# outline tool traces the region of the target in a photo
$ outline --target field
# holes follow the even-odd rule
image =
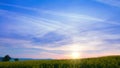
[[[11,62],[0,62],[0,68],[120,68],[120,56],[105,56],[107,57],[92,58],[81,59],[67,60],[33,60],[25,61]]]

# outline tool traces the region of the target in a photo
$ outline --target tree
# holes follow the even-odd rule
[[[14,61],[19,61],[19,59],[17,58],[15,58]]]
[[[5,55],[2,60],[3,61],[10,61],[11,57],[9,55]]]

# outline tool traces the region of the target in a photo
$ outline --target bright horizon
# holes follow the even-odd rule
[[[67,59],[71,58],[73,59],[80,58],[95,57],[113,55],[120,55],[120,1],[116,0],[112,1],[112,0],[64,0],[23,0],[25,1],[19,0],[1,0],[0,3],[0,57],[8,54],[12,57],[23,58],[41,58],[46,59],[44,58],[63,59]]]

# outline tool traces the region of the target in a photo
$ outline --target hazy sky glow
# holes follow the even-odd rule
[[[79,53],[79,57],[92,57],[110,55],[120,55],[120,1],[118,0],[0,0],[0,56],[3,56],[7,54],[11,55],[12,57],[25,58],[53,58],[57,59],[64,58],[71,58],[71,54],[75,52],[75,53]]]

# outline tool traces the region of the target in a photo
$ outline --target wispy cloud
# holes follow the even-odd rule
[[[46,55],[50,55],[47,57],[51,57],[58,58],[59,54],[57,52],[55,53],[54,51],[59,51],[63,52],[61,57],[68,57],[68,54],[73,51],[77,51],[82,54],[86,54],[90,56],[91,56],[91,54],[91,53],[93,54],[99,55],[94,52],[98,50],[100,54],[102,54],[104,49],[104,52],[106,52],[110,50],[114,50],[116,49],[118,54],[120,54],[118,49],[117,48],[118,46],[119,48],[119,43],[108,43],[110,42],[105,40],[109,39],[107,40],[111,39],[115,40],[120,38],[119,34],[111,34],[108,32],[113,32],[113,30],[108,29],[111,28],[115,28],[112,26],[119,26],[120,24],[117,22],[112,21],[108,21],[107,18],[102,19],[98,17],[94,17],[92,16],[74,13],[65,12],[61,12],[49,10],[44,10],[40,11],[40,10],[36,8],[32,8],[15,5],[0,3],[0,4],[12,7],[20,8],[28,10],[34,12],[38,13],[38,15],[29,15],[22,13],[0,9],[0,16],[8,19],[12,22],[5,22],[6,24],[2,26],[8,26],[6,27],[2,27],[2,29],[0,29],[2,32],[4,29],[4,32],[0,34],[7,35],[8,37],[7,38],[3,37],[0,37],[0,43],[4,44],[1,46],[4,47],[3,45],[8,45],[12,47],[13,48],[24,48],[28,50],[27,53],[33,52],[34,50],[32,52],[31,49],[35,49],[38,51],[35,51],[37,54],[42,55],[44,54],[45,55],[40,57],[42,58],[46,56]],[[17,38],[13,36],[11,37],[8,36],[10,35],[12,35],[15,34],[18,36],[22,36],[24,38]],[[63,39],[55,41],[59,37],[57,36],[64,37]],[[30,56],[35,58],[39,58],[37,57],[35,57],[29,54],[26,57]],[[41,14],[45,14],[45,16],[43,17],[39,15]],[[50,42],[49,40],[53,40],[54,42],[52,43],[48,43]],[[88,51],[93,51],[95,51],[93,52],[91,52],[89,55]],[[116,47],[114,48],[112,48],[114,45]],[[49,42],[47,43],[42,43],[43,42]],[[43,52],[38,52],[39,50]],[[48,35],[51,34],[52,32],[52,35]],[[41,43],[37,43],[40,42],[42,42]],[[43,39],[45,40],[40,40]],[[47,38],[45,39],[43,38]],[[111,47],[109,47],[110,45]],[[112,52],[111,54],[113,54]],[[26,38],[28,39],[25,39]]]
[[[107,4],[113,6],[120,7],[120,1],[118,0],[96,0],[96,1]]]
[[[32,8],[23,6],[11,4],[5,3],[0,2],[0,6],[1,5],[12,7],[19,8],[26,10],[33,10],[31,11],[38,10],[36,8]]]

